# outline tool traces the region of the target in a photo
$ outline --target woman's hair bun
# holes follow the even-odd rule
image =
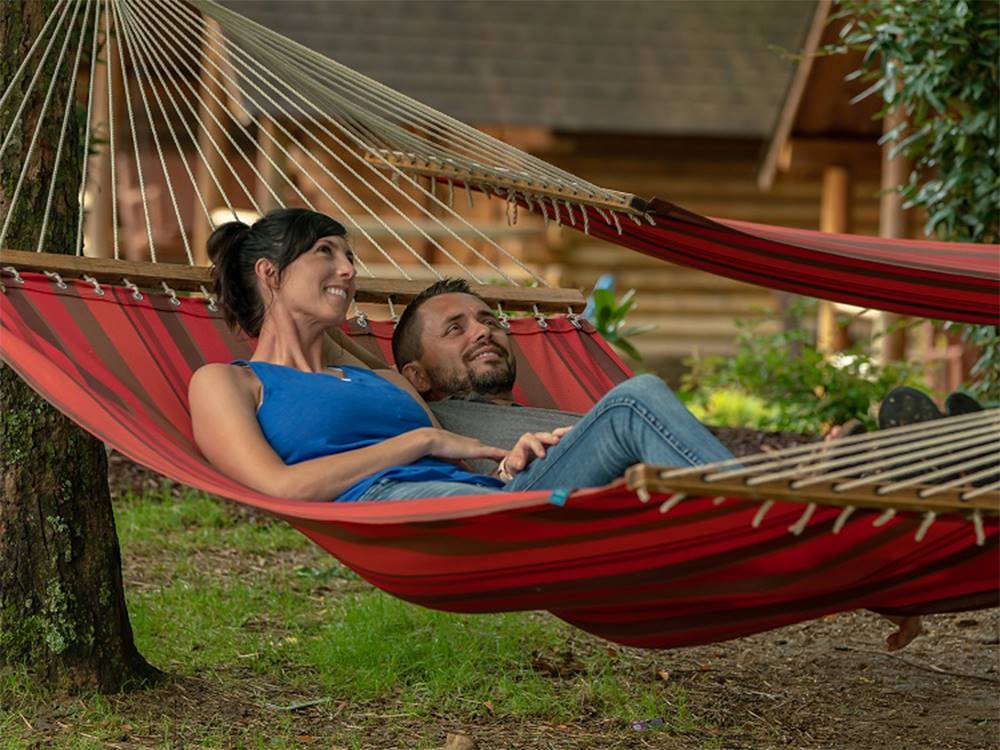
[[[222,267],[226,265],[226,259],[238,254],[239,250],[250,231],[252,227],[241,221],[231,221],[217,227],[207,240],[207,251],[209,258],[216,267]]]

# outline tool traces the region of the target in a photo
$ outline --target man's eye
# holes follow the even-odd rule
[[[457,324],[452,324],[447,327],[446,332],[448,334],[452,333],[457,332],[460,330],[460,326]]]

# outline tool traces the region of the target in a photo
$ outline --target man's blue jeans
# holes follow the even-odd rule
[[[630,465],[641,463],[675,466],[692,466],[733,458],[732,454],[685,408],[662,380],[654,375],[640,375],[620,384],[607,393],[542,459],[537,459],[505,486],[502,491],[518,491],[602,486],[622,476]],[[386,480],[374,484],[359,500],[380,500],[496,493],[495,489],[454,482],[421,482],[409,483]]]

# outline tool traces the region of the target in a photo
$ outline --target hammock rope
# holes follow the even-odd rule
[[[566,226],[659,258],[757,284],[876,309],[969,322],[997,322],[996,298],[1000,288],[997,247],[865,238],[707,219],[668,204],[598,187],[411,99],[209,0],[89,0],[85,3],[58,0],[0,100],[1,114],[22,79],[30,77],[0,143],[0,156],[8,148],[30,98],[45,96],[42,108],[47,118],[55,77],[88,78],[81,195],[94,197],[108,181],[110,219],[81,205],[74,250],[78,254],[160,258],[159,233],[177,233],[187,264],[205,264],[205,247],[191,241],[186,223],[193,220],[214,229],[217,209],[239,219],[242,205],[256,213],[289,200],[315,209],[330,206],[352,230],[361,275],[370,279],[389,273],[405,281],[457,272],[479,284],[488,276],[514,288],[526,281],[547,290],[547,280],[455,207],[454,189],[465,189],[473,211],[473,193],[502,199],[506,223],[517,225],[521,208],[541,216],[544,225]],[[122,246],[119,178],[124,173],[134,178],[144,244],[130,234],[128,249]],[[55,170],[60,169],[74,88],[68,87]],[[7,206],[0,233],[0,252],[21,193],[18,187]],[[48,205],[33,245],[36,252],[65,249],[47,247]],[[89,236],[110,222],[110,248],[90,247]],[[56,72],[48,87],[38,87],[46,70]],[[153,195],[166,195],[166,209],[150,203]],[[182,186],[192,192],[192,205],[184,207]],[[149,142],[149,162],[142,161],[143,143]],[[128,133],[117,134],[116,121],[123,121]]]
[[[534,283],[545,285],[547,280],[454,210],[454,200],[442,201],[436,194],[434,177],[426,188],[391,161],[377,158],[377,153],[402,152],[430,163],[461,160],[476,167],[482,191],[497,193],[515,207],[518,193],[488,188],[488,178],[508,179],[515,164],[518,178],[575,193],[588,200],[625,202],[617,192],[602,190],[397,93],[210,2],[194,4],[201,13],[176,0],[150,3],[139,0],[96,0],[78,18],[79,4],[60,2],[47,22],[57,19],[32,76],[28,93],[10,125],[3,147],[11,139],[29,97],[48,62],[50,52],[61,39],[60,69],[73,34],[79,34],[77,58],[69,69],[72,76],[89,67],[85,145],[89,149],[94,123],[107,121],[112,194],[114,258],[123,256],[119,235],[117,183],[119,150],[115,142],[115,73],[128,83],[121,88],[149,258],[157,262],[156,235],[149,205],[149,176],[140,156],[139,119],[144,119],[189,264],[199,250],[190,246],[170,169],[159,134],[165,127],[201,213],[213,228],[211,197],[203,193],[196,173],[204,173],[235,218],[234,204],[245,200],[258,215],[264,210],[235,164],[243,164],[276,206],[285,204],[273,183],[280,183],[303,205],[316,209],[300,186],[300,180],[318,191],[402,279],[412,278],[390,249],[377,240],[356,217],[365,215],[431,276],[442,275],[358,190],[362,191],[477,284],[483,281],[435,235],[448,238],[509,285],[519,282],[463,235],[482,243]],[[107,112],[94,111],[94,90],[100,49],[106,50]],[[28,70],[28,63],[49,27],[48,22],[11,84]],[[87,253],[82,208],[76,245],[77,253]],[[216,165],[224,166],[237,194],[229,195]],[[85,39],[90,28],[90,64],[81,67]],[[401,209],[412,207],[435,233]],[[296,170],[293,176],[274,158],[278,155]],[[340,201],[326,188],[334,184],[345,196]],[[44,230],[39,236],[36,251],[46,250]],[[359,258],[362,273],[372,274],[364,257]],[[517,223],[516,210],[508,210],[508,223]],[[337,166],[339,174],[322,161],[320,153]],[[192,169],[188,156],[192,149],[197,156]],[[274,179],[266,179],[260,167],[266,167]],[[284,123],[295,123],[300,136]],[[88,189],[85,166],[83,193]],[[561,212],[553,199],[554,215]]]

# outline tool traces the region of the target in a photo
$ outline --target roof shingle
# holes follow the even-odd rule
[[[795,66],[771,48],[799,49],[815,0],[591,0],[548,0],[506,3],[471,0],[284,1],[225,0],[225,5],[352,68],[460,120],[475,124],[537,125],[565,131],[761,137],[768,134]]]

